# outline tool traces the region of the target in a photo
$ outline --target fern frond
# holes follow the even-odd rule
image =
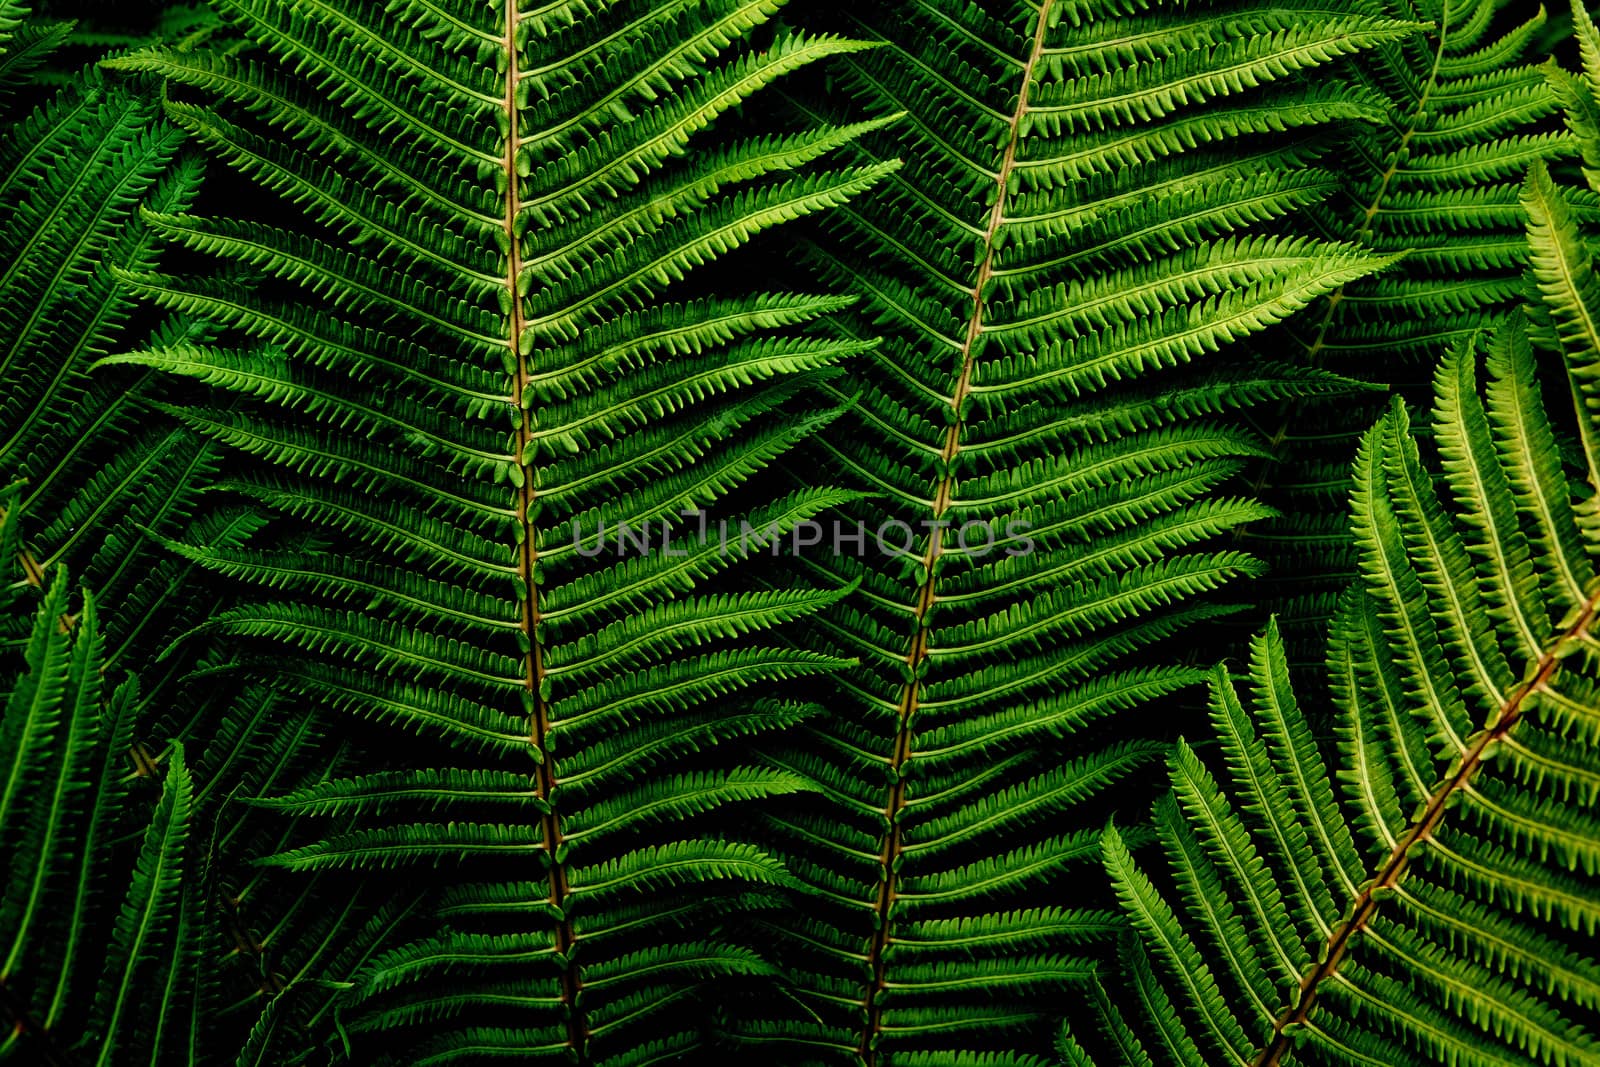
[[[67,565],[111,608],[104,622],[113,664],[134,648],[150,648],[199,612],[172,594],[185,569],[150,542],[144,530],[175,534],[191,517],[196,487],[214,472],[213,449],[179,427],[150,417],[157,382],[146,371],[89,373],[93,359],[150,331],[149,324],[134,322],[131,293],[112,277],[116,270],[153,268],[159,236],[137,218],[141,210],[180,211],[193,199],[200,174],[197,160],[180,155],[181,132],[161,120],[149,86],[116,81],[91,71],[73,80],[24,117],[8,115],[0,152],[0,274],[8,295],[0,314],[0,482],[21,484],[2,506],[15,550],[0,556],[0,602],[24,595],[58,565]],[[22,20],[0,76],[0,103],[43,55],[62,44],[67,27],[38,24],[31,17]],[[155,327],[157,342],[181,339],[195,331],[192,323],[175,319]]]
[[[179,749],[173,751],[135,863],[114,846],[143,802],[127,767],[137,696],[131,681],[112,689],[104,682],[105,650],[94,599],[86,596],[74,622],[65,621],[70,586],[59,568],[51,577],[34,617],[20,672],[6,679],[0,736],[7,755],[0,799],[0,838],[7,861],[0,902],[0,1007],[8,1025],[0,1055],[44,1063],[69,1063],[68,1050],[81,1051],[95,1063],[188,1062],[184,1036],[197,1026],[192,990],[197,975],[198,900],[182,880],[193,788]]]
[[[1385,107],[1388,119],[1341,141],[1330,164],[1341,177],[1341,193],[1306,207],[1317,232],[1404,257],[1382,275],[1342,284],[1271,335],[1260,351],[1272,359],[1292,350],[1303,362],[1391,388],[1417,403],[1426,397],[1428,369],[1449,350],[1499,321],[1521,302],[1522,271],[1527,259],[1518,186],[1530,167],[1575,156],[1579,142],[1553,122],[1563,99],[1534,44],[1548,13],[1539,7],[1512,15],[1498,0],[1464,2],[1374,5],[1396,16],[1428,24],[1421,34],[1381,43],[1346,64],[1350,78]],[[1380,398],[1354,395],[1341,404],[1298,403],[1254,416],[1272,445],[1273,459],[1257,468],[1256,485],[1279,516],[1244,531],[1241,543],[1273,564],[1266,604],[1276,613],[1293,657],[1312,664],[1335,599],[1355,573],[1355,558],[1342,524],[1330,520],[1340,509],[1347,467],[1363,431],[1382,411]],[[1588,201],[1581,210],[1590,219],[1597,205]]]
[[[1600,306],[1588,276],[1593,259],[1560,188],[1537,166],[1523,185],[1532,308],[1492,336],[1484,365],[1477,340],[1455,348],[1437,368],[1431,435],[1424,439],[1398,401],[1364,440],[1355,465],[1352,500],[1362,582],[1342,600],[1327,653],[1338,745],[1321,745],[1295,699],[1284,644],[1275,625],[1253,643],[1246,694],[1220,668],[1213,683],[1214,745],[1180,746],[1170,765],[1174,792],[1156,814],[1170,870],[1158,885],[1112,834],[1105,841],[1105,863],[1137,935],[1127,970],[1143,1020],[1142,1049],[1108,1005],[1100,1010],[1105,1036],[1148,1062],[1274,1064],[1584,1064],[1600,1061],[1591,937],[1600,919],[1600,865],[1591,810],[1595,619],[1600,608],[1591,502],[1600,455],[1581,448],[1576,470],[1562,464],[1553,442],[1571,433],[1588,442],[1597,416],[1586,396],[1600,351],[1583,324]],[[1537,348],[1564,362],[1570,411],[1548,410],[1535,370]]]
[[[207,150],[294,206],[274,225],[155,207],[142,223],[220,269],[177,277],[134,266],[122,280],[174,311],[229,329],[231,344],[166,339],[103,362],[188,379],[210,399],[160,409],[233,454],[227,504],[251,528],[236,542],[168,541],[177,556],[249,592],[196,627],[230,650],[202,675],[243,677],[281,702],[304,703],[329,737],[309,740],[274,788],[251,791],[250,827],[277,816],[281,845],[256,861],[275,887],[413,878],[438,865],[461,892],[411,913],[338,980],[334,1009],[354,1057],[461,1064],[500,1054],[622,1064],[680,1055],[693,1036],[679,1019],[702,985],[773,978],[724,913],[754,887],[796,885],[778,858],[733,834],[732,808],[810,786],[792,772],[740,765],[720,743],[791,725],[817,710],[788,689],[843,660],[789,647],[770,633],[837,602],[850,586],[755,588],[747,577],[755,558],[856,493],[811,487],[775,500],[758,475],[837,416],[817,387],[873,344],[818,328],[849,301],[702,279],[750,262],[746,248],[773,228],[837,207],[885,181],[895,162],[838,163],[839,152],[889,119],[742,132],[729,114],[791,73],[863,47],[834,35],[770,27],[777,0],[483,6],[218,0],[216,7],[253,50],[155,48],[107,65],[163,75],[173,86],[166,113]],[[306,1009],[270,1008],[259,1018],[300,1018]]]
[[[779,941],[798,996],[758,1037],[805,1063],[1004,1062],[1003,1053],[1049,1056],[1051,1006],[1087,979],[1083,939],[1068,936],[1107,902],[1071,891],[1101,818],[1086,813],[1146,773],[1160,752],[1133,718],[1157,715],[1200,675],[1162,659],[1174,636],[1233,611],[1225,591],[1262,567],[1219,539],[1270,512],[1221,488],[1262,450],[1235,412],[1261,399],[1342,394],[1350,385],[1332,375],[1242,363],[1228,349],[1348,283],[1391,265],[1392,257],[1299,234],[1286,221],[1335,190],[1335,176],[1311,165],[1338,131],[1383,119],[1376,100],[1336,76],[1351,55],[1398,44],[1419,28],[1408,20],[1221,5],[869,3],[836,12],[838,29],[881,46],[841,63],[845,97],[905,118],[863,138],[862,159],[906,159],[869,194],[822,219],[807,256],[823,278],[864,298],[838,321],[843,336],[884,339],[824,387],[854,405],[810,449],[802,480],[820,471],[870,495],[841,507],[843,529],[865,531],[860,548],[805,556],[808,567],[858,591],[808,621],[812,646],[862,662],[834,681],[827,713],[765,748],[774,765],[815,778],[823,796],[796,796],[775,824],[816,898],[795,904],[812,920]],[[1084,908],[1036,939],[1023,929],[1044,893],[1049,903]],[[821,94],[795,101],[804,113],[837,106]]]

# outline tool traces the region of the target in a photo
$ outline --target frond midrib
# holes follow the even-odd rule
[[[1438,25],[1438,34],[1433,63],[1420,91],[1417,103],[1400,138],[1389,154],[1387,165],[1374,196],[1363,212],[1354,239],[1359,242],[1366,242],[1372,235],[1373,227],[1387,197],[1392,180],[1411,141],[1421,128],[1433,91],[1437,86],[1449,32],[1449,4],[1447,0]],[[1307,349],[1307,358],[1315,366],[1325,344],[1339,305],[1346,293],[1346,286],[1340,286],[1328,295],[1325,308],[1312,342]],[[1274,439],[1274,446],[1280,443],[1288,428],[1287,420]]]
[[[1526,697],[1547,686],[1572,642],[1584,639],[1600,608],[1600,588],[1587,597],[1573,622],[1545,646],[1526,681],[1509,694],[1460,756],[1456,768],[1437,785],[1422,810],[1391,850],[1373,879],[1362,888],[1351,907],[1349,918],[1334,929],[1317,958],[1320,962],[1302,979],[1298,1001],[1274,1021],[1272,1037],[1251,1067],[1281,1067],[1283,1057],[1293,1049],[1292,1029],[1307,1022],[1321,983],[1334,975],[1349,949],[1351,940],[1367,926],[1383,901],[1379,894],[1395,887],[1403,876],[1416,847],[1430,840],[1455,795],[1467,787],[1489,752],[1509,735],[1524,716]]]
[[[920,674],[929,657],[929,616],[936,597],[936,566],[943,547],[944,527],[939,521],[952,503],[955,484],[954,463],[961,447],[962,411],[971,388],[978,339],[982,335],[986,288],[993,274],[997,235],[1004,221],[1008,189],[1016,159],[1033,73],[1042,53],[1055,0],[1043,0],[1035,16],[1035,31],[1027,59],[1022,68],[1016,106],[1009,119],[1006,143],[995,180],[995,199],[982,238],[983,253],[972,290],[973,302],[959,356],[959,370],[950,403],[953,414],[940,455],[942,471],[930,506],[934,522],[922,568],[926,576],[913,609],[914,634],[905,658],[910,671],[897,709],[898,723],[889,769],[891,782],[883,811],[888,819],[879,860],[881,877],[874,907],[876,924],[866,956],[870,977],[863,1002],[866,1012],[858,1053],[866,1067],[877,1067],[880,1061],[875,1046],[882,1024],[882,997],[889,985],[886,955],[891,939],[891,916],[899,889],[897,873],[902,849],[901,817],[906,801],[905,763],[911,757],[913,726],[920,703]]]
[[[510,298],[508,338],[514,369],[510,401],[517,407],[516,446],[510,462],[518,467],[516,517],[521,544],[517,553],[517,573],[522,595],[520,622],[526,646],[524,686],[529,706],[530,743],[536,751],[535,793],[543,808],[538,820],[548,861],[549,903],[556,917],[553,948],[568,965],[561,968],[559,984],[566,1025],[566,1043],[581,1063],[585,1060],[587,1024],[577,1002],[582,978],[570,961],[575,933],[565,910],[569,891],[562,824],[552,801],[559,780],[547,741],[552,725],[548,699],[538,584],[539,539],[532,525],[537,489],[530,458],[535,454],[532,416],[525,399],[532,372],[524,334],[526,327],[520,280],[524,265],[517,221],[523,209],[517,162],[520,129],[517,87],[520,80],[517,30],[521,17],[518,0],[504,0],[505,35],[500,43],[506,57],[503,100],[508,123],[502,160],[506,186],[503,228],[507,241],[505,286]]]

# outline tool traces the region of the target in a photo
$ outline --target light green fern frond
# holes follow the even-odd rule
[[[1213,685],[1214,745],[1180,746],[1170,765],[1174,790],[1156,814],[1169,869],[1158,882],[1140,870],[1115,832],[1105,841],[1105,861],[1136,933],[1124,956],[1146,1063],[1579,1065],[1600,1062],[1600,962],[1590,946],[1600,917],[1600,830],[1592,811],[1598,790],[1595,625],[1599,602],[1592,486],[1600,483],[1600,451],[1585,447],[1583,470],[1567,470],[1555,442],[1572,432],[1590,442],[1597,418],[1589,396],[1600,353],[1587,324],[1600,310],[1589,251],[1573,222],[1567,197],[1539,167],[1522,190],[1537,308],[1489,340],[1485,376],[1476,342],[1458,345],[1435,374],[1431,444],[1425,450],[1398,403],[1362,442],[1352,499],[1363,584],[1342,601],[1327,656],[1337,716],[1338,747],[1320,746],[1297,705],[1276,628],[1255,642],[1246,694],[1219,671]],[[1572,410],[1546,410],[1535,350],[1560,344]],[[1109,1004],[1103,1013],[1108,1037],[1133,1049],[1125,1021]]]
[[[1425,0],[1421,3],[1377,1],[1361,7],[1427,24],[1422,33],[1382,43],[1347,64],[1348,77],[1382,103],[1386,120],[1341,139],[1327,164],[1340,181],[1338,193],[1306,208],[1317,233],[1402,257],[1391,270],[1338,287],[1262,340],[1262,356],[1304,363],[1398,390],[1413,401],[1425,397],[1429,370],[1447,350],[1498,321],[1519,304],[1526,251],[1519,200],[1521,182],[1531,164],[1572,158],[1576,140],[1559,126],[1560,97],[1549,82],[1553,69],[1535,46],[1547,14],[1535,4],[1516,9],[1498,0]],[[1272,564],[1263,599],[1278,616],[1293,659],[1312,663],[1335,601],[1356,570],[1340,507],[1348,466],[1362,433],[1383,410],[1381,393],[1326,404],[1313,402],[1259,411],[1252,416],[1272,450],[1252,475],[1258,492],[1280,515],[1248,528],[1238,543]],[[1595,217],[1600,201],[1586,195],[1575,205],[1587,218]]]

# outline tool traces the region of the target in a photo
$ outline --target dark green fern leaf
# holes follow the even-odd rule
[[[738,270],[743,247],[770,228],[842,203],[880,181],[895,165],[817,165],[874,124],[738,136],[719,117],[788,72],[860,47],[835,37],[768,29],[777,0],[475,5],[456,0],[389,5],[221,0],[214,7],[256,48],[236,54],[156,50],[110,65],[157,72],[174,83],[168,114],[203,146],[282,199],[281,224],[150,211],[149,226],[228,267],[202,276],[125,275],[163,304],[227,330],[226,344],[161,343],[107,361],[186,376],[214,388],[219,402],[168,409],[196,432],[234,448],[238,473],[225,487],[257,521],[241,541],[172,543],[177,555],[253,591],[202,628],[228,642],[212,676],[250,679],[285,707],[306,706],[344,754],[327,774],[271,782],[260,810],[298,823],[265,863],[342,908],[352,879],[385,888],[443,867],[442,895],[403,916],[379,907],[366,922],[396,926],[348,951],[327,980],[350,985],[334,1003],[286,1017],[294,975],[256,1023],[250,1047],[259,1058],[286,1025],[365,1062],[473,1063],[504,1056],[625,1064],[665,1061],[699,1045],[698,988],[768,979],[774,968],[731,933],[726,913],[794,879],[771,853],[727,834],[724,808],[810,786],[787,771],[737,766],[717,743],[793,724],[815,709],[785,694],[793,681],[840,665],[835,657],[787,648],[764,633],[836,602],[840,588],[752,589],[740,524],[781,535],[852,494],[811,487],[775,500],[752,477],[834,417],[813,398],[841,360],[871,347],[815,328],[845,300],[697,281],[712,260]],[[735,537],[699,539],[682,511],[721,506]],[[650,551],[619,545],[649,526]]]
[[[388,879],[358,877],[345,872],[291,873],[255,861],[290,849],[309,834],[327,832],[328,823],[311,815],[284,820],[275,807],[256,798],[288,794],[354,771],[348,747],[319,744],[332,730],[301,703],[263,686],[252,686],[235,701],[195,761],[196,773],[208,775],[208,788],[196,797],[210,823],[211,884],[205,887],[213,908],[204,990],[210,1054],[243,1063],[290,1064],[322,1061],[344,1049],[338,1021],[343,995],[369,962],[390,946],[422,901],[422,886],[398,886]]]
[[[108,692],[103,676],[105,659],[93,598],[86,599],[75,621],[66,620],[68,584],[60,570],[51,579],[34,616],[21,673],[6,679],[0,733],[5,759],[0,784],[0,849],[6,861],[0,902],[0,1009],[7,1031],[0,1041],[0,1062],[53,1064],[191,1064],[190,1036],[197,1024],[191,990],[196,979],[198,899],[183,878],[194,789],[179,747],[171,752],[157,798],[148,797],[127,754],[132,748],[137,689],[130,680]],[[117,845],[150,802],[155,803],[135,854]]]
[[[1085,943],[1109,937],[1110,916],[1074,887],[1094,859],[1102,806],[1118,784],[1145,776],[1162,751],[1146,721],[1205,674],[1181,665],[1180,635],[1235,609],[1212,594],[1261,567],[1217,538],[1267,512],[1224,487],[1261,448],[1231,413],[1239,406],[1348,389],[1333,377],[1245,364],[1222,350],[1387,262],[1356,248],[1284,234],[1284,218],[1335,190],[1331,175],[1308,166],[1331,131],[1381,118],[1372,101],[1322,77],[1350,55],[1415,32],[1403,21],[1228,5],[933,2],[853,4],[838,25],[884,47],[850,57],[841,80],[852,98],[907,117],[863,142],[875,156],[908,161],[870,195],[831,215],[811,257],[828,280],[865,296],[843,328],[885,342],[826,388],[859,401],[811,450],[817,469],[873,496],[843,509],[840,538],[803,557],[833,580],[859,581],[861,589],[810,625],[815,646],[862,661],[839,680],[828,711],[770,754],[773,764],[817,780],[822,798],[799,797],[773,826],[814,895],[770,924],[798,990],[757,1037],[795,1064],[1025,1063],[1049,1050],[1049,1017],[1089,975]]]
[[[1531,163],[1572,157],[1574,141],[1559,125],[1559,104],[1534,45],[1546,18],[1542,7],[1515,8],[1498,0],[1426,0],[1417,4],[1370,0],[1371,11],[1428,23],[1425,32],[1373,48],[1347,66],[1353,81],[1383,101],[1386,120],[1341,143],[1332,164],[1340,182],[1338,194],[1307,209],[1318,231],[1331,239],[1359,242],[1403,258],[1389,271],[1339,287],[1271,334],[1263,356],[1291,360],[1422,397],[1429,370],[1448,348],[1502,317],[1520,301],[1524,250],[1518,186]],[[1240,542],[1273,567],[1263,592],[1266,605],[1277,614],[1293,659],[1313,663],[1334,602],[1356,572],[1341,506],[1349,464],[1361,434],[1382,411],[1383,396],[1377,393],[1258,412],[1255,422],[1271,443],[1271,457],[1255,469],[1256,488],[1280,516],[1251,526]],[[1594,218],[1600,200],[1584,195],[1580,210]]]
[[[153,268],[157,235],[138,220],[139,210],[180,211],[192,200],[199,174],[197,160],[179,157],[180,131],[162,121],[149,87],[127,86],[92,73],[80,77],[30,114],[8,122],[0,154],[0,268],[7,297],[0,305],[0,485],[11,486],[0,506],[0,539],[10,546],[0,561],[0,601],[20,596],[57,565],[67,564],[111,609],[105,622],[109,661],[116,664],[130,647],[157,648],[203,613],[204,598],[176,595],[188,564],[167,557],[148,532],[176,533],[192,513],[194,491],[214,470],[213,449],[195,435],[153,415],[157,375],[143,369],[89,372],[94,358],[134,344],[131,294],[113,279],[114,270]],[[60,34],[24,23],[8,54],[4,79],[19,75],[30,52],[60,42]],[[157,329],[157,340],[177,340],[192,331],[177,319]]]
[[[30,87],[39,70],[68,37],[72,28],[71,23],[33,19],[28,5],[20,0],[8,0],[0,9],[0,109],[13,107],[13,98]]]

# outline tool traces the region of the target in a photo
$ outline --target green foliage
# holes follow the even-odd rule
[[[1160,1062],[1280,1064],[1579,1064],[1600,1061],[1596,1032],[1600,965],[1591,948],[1600,908],[1594,812],[1596,709],[1594,488],[1600,481],[1592,381],[1600,365],[1600,289],[1593,281],[1593,256],[1574,223],[1568,199],[1540,166],[1523,186],[1533,304],[1490,339],[1482,386],[1476,339],[1457,346],[1435,374],[1431,458],[1426,458],[1398,402],[1362,442],[1351,492],[1362,585],[1343,600],[1328,649],[1329,686],[1337,709],[1337,748],[1319,746],[1295,700],[1276,628],[1254,643],[1246,699],[1219,667],[1211,707],[1218,754],[1181,744],[1170,761],[1173,789],[1155,816],[1178,901],[1139,869],[1116,831],[1105,837],[1105,861],[1135,932],[1122,954],[1145,1026],[1141,1040]],[[1547,411],[1536,368],[1544,351],[1565,362],[1572,416]],[[1117,1010],[1106,1008],[1105,1027],[1128,1051],[1139,1047]],[[1557,443],[1571,430],[1582,445],[1582,463],[1568,471]]]
[[[0,2],[0,761],[1,1060],[23,1064],[646,1064],[764,1057],[787,1067],[1600,1063],[1595,729],[1600,313],[1589,235],[1600,208],[1600,34],[1578,8],[1569,31],[1495,0],[1257,4],[1241,0],[257,0],[24,7]],[[1308,649],[1332,615],[1328,688],[1306,685]],[[1268,611],[1244,687],[1219,667]],[[1432,419],[1410,415],[1434,364]]]
[[[127,85],[90,72],[25,114],[4,113],[0,162],[0,274],[7,297],[0,305],[0,547],[0,605],[38,589],[53,568],[66,563],[113,609],[106,622],[109,662],[118,663],[133,646],[147,654],[204,612],[204,601],[177,595],[188,566],[151,543],[149,532],[175,533],[191,515],[195,486],[215,473],[212,451],[193,433],[150,419],[160,377],[145,371],[90,375],[92,360],[149,332],[151,323],[132,320],[132,296],[114,281],[113,271],[154,266],[155,233],[137,219],[140,210],[175,211],[190,203],[200,174],[197,160],[180,156],[181,133],[158,119],[158,107],[147,87]],[[0,72],[0,100],[29,99],[38,93],[29,78],[65,38],[68,27],[34,21],[17,7],[0,25],[13,25]],[[155,338],[173,340],[195,333],[194,325],[173,319],[155,326]]]
[[[186,1064],[194,1016],[196,881],[185,881],[185,846],[195,799],[180,747],[171,752],[158,791],[136,776],[131,751],[137,688],[131,680],[110,689],[103,678],[105,654],[93,599],[86,599],[75,620],[66,617],[69,584],[58,569],[34,614],[21,669],[0,683],[0,749],[5,755],[0,787],[0,850],[6,858],[0,913],[0,1006],[8,1033],[0,1041],[0,1056],[30,1063]],[[132,832],[142,839],[134,852],[119,845]]]
[[[337,1006],[340,1040],[362,1062],[451,1063],[512,1054],[647,1063],[698,1042],[695,987],[770,976],[773,966],[728,931],[742,894],[795,881],[769,850],[733,836],[723,808],[812,786],[795,774],[740,764],[719,742],[793,723],[814,708],[771,690],[839,663],[763,636],[840,598],[838,588],[752,588],[746,544],[723,549],[680,532],[669,551],[638,555],[578,540],[660,525],[692,507],[782,533],[849,495],[812,486],[775,499],[751,478],[834,416],[811,397],[841,359],[872,347],[814,329],[841,299],[696,283],[706,264],[739,256],[765,230],[848,200],[895,167],[816,165],[874,123],[746,133],[719,117],[788,72],[860,47],[830,35],[777,30],[760,49],[745,42],[780,6],[761,1],[703,5],[623,3],[598,11],[416,5],[399,20],[366,4],[218,3],[253,52],[153,50],[108,65],[164,75],[176,86],[167,114],[211,152],[290,204],[283,227],[248,219],[147,211],[151,228],[219,265],[181,278],[133,270],[123,276],[171,309],[230,329],[225,343],[158,343],[104,362],[194,378],[217,399],[165,409],[191,429],[237,450],[224,490],[251,518],[241,543],[174,542],[177,555],[240,583],[237,605],[210,615],[201,630],[235,639],[222,672],[313,712],[347,753],[338,769],[261,803],[301,824],[262,864],[292,872],[355,872],[380,885],[390,869],[447,870],[436,895],[357,968]]]
[[[1429,369],[1452,346],[1493,323],[1518,302],[1525,251],[1518,198],[1520,182],[1532,162],[1571,158],[1574,140],[1558,127],[1559,100],[1533,47],[1547,21],[1543,8],[1515,8],[1496,0],[1429,0],[1419,3],[1381,1],[1370,6],[1396,17],[1425,22],[1423,33],[1380,43],[1347,66],[1353,85],[1383,107],[1384,120],[1341,140],[1326,164],[1338,178],[1339,192],[1306,208],[1315,232],[1402,256],[1393,269],[1338,287],[1272,335],[1260,350],[1271,359],[1285,358],[1424,397]],[[1246,531],[1239,544],[1272,564],[1261,596],[1279,618],[1294,661],[1313,662],[1338,595],[1356,573],[1342,502],[1349,462],[1360,435],[1382,411],[1383,393],[1373,392],[1335,405],[1299,404],[1257,412],[1254,423],[1270,443],[1271,456],[1256,469],[1253,488],[1279,515]],[[1591,219],[1600,203],[1585,195],[1578,208]]]
[[[1284,219],[1335,189],[1331,174],[1308,165],[1324,139],[1383,117],[1375,102],[1322,77],[1349,56],[1415,32],[1408,22],[1223,5],[1040,4],[856,4],[841,30],[885,46],[849,57],[838,80],[865,109],[909,114],[863,142],[871,157],[907,162],[869,195],[829,215],[810,257],[830,283],[865,297],[838,321],[845,335],[884,341],[825,387],[857,402],[813,447],[814,471],[872,495],[844,508],[844,526],[868,531],[863,552],[807,556],[830,580],[859,582],[861,592],[816,617],[809,641],[861,665],[839,677],[828,708],[768,759],[822,784],[821,800],[800,797],[772,822],[815,895],[770,924],[797,981],[796,1002],[756,1036],[798,1043],[782,1054],[806,1063],[941,1063],[994,1053],[1005,1064],[1049,1050],[1045,1017],[1089,975],[1084,943],[1109,937],[1110,916],[1082,891],[1108,792],[1158,761],[1163,750],[1145,720],[1205,676],[1169,651],[1176,635],[1237,609],[1212,593],[1261,568],[1220,536],[1268,513],[1227,484],[1261,448],[1235,415],[1243,405],[1344,392],[1337,379],[1274,364],[1243,365],[1218,352],[1389,262],[1360,248],[1296,236]]]

